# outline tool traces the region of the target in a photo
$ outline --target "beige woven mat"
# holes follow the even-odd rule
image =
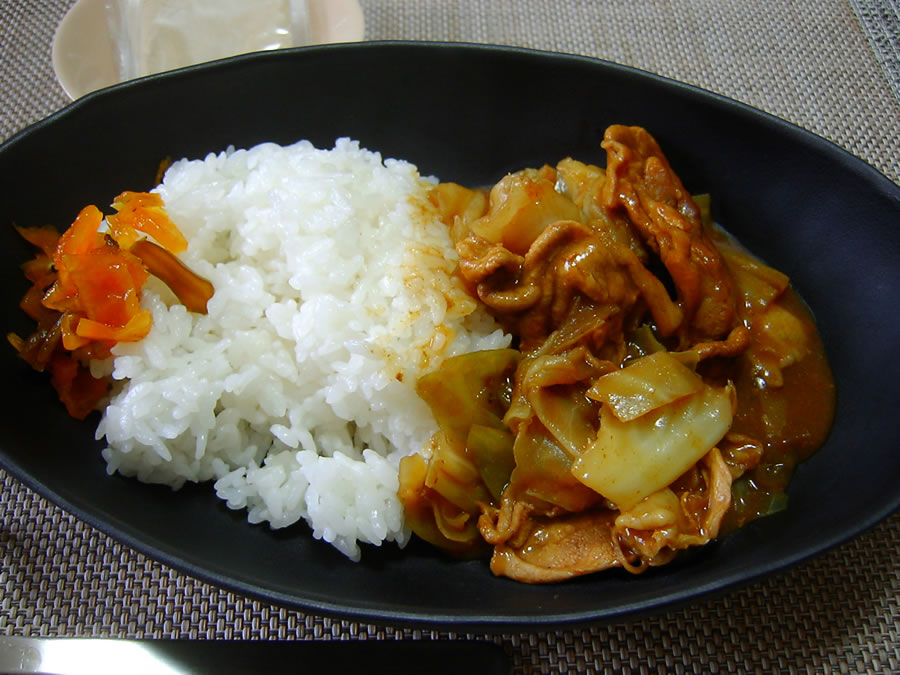
[[[832,140],[900,183],[900,104],[898,100],[898,6],[896,0],[824,0],[753,2],[696,1],[600,2],[593,0],[364,0],[368,39],[424,39],[498,43],[585,54],[631,65],[722,93],[780,116]],[[900,672],[900,513],[858,538],[804,565],[725,596],[641,620],[592,628],[487,636],[504,646],[517,673],[571,671],[702,672],[766,672],[779,671]],[[185,576],[129,550],[43,500],[0,471],[0,634],[129,636],[207,638],[426,639],[467,636],[338,621],[260,604]],[[72,0],[0,0],[0,141],[66,104],[48,59],[53,30]]]

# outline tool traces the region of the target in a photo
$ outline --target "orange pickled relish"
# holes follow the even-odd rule
[[[113,326],[125,326],[140,310],[140,295],[141,289],[149,275],[138,259],[114,245],[103,250],[97,249],[88,254],[64,256],[64,261],[72,284],[77,290],[77,296],[81,311],[87,318]]]
[[[139,193],[126,191],[116,197],[112,205],[118,213],[107,218],[112,236],[125,248],[130,249],[140,236],[137,232],[142,232],[152,237],[165,249],[173,253],[180,253],[187,249],[187,241],[169,217],[160,196],[155,193]]]
[[[172,290],[189,311],[206,314],[207,310],[207,302],[212,297],[214,289],[211,283],[195,274],[177,258],[163,248],[147,240],[139,240],[132,246],[132,251],[149,270]]]
[[[159,194],[124,192],[115,198],[113,206],[117,213],[106,218],[108,232],[100,231],[105,217],[95,205],[88,206],[81,210],[72,225],[60,236],[52,227],[16,228],[25,239],[39,249],[34,258],[23,265],[23,272],[31,285],[19,305],[37,324],[37,329],[26,340],[12,333],[7,338],[19,355],[37,370],[50,372],[53,385],[71,416],[82,419],[94,410],[108,389],[108,381],[92,377],[86,362],[93,358],[107,358],[115,343],[138,341],[147,335],[153,322],[150,312],[140,307],[142,289],[151,273],[161,278],[191,311],[206,313],[206,304],[213,292],[212,285],[192,272],[172,255],[187,249],[187,241],[169,217]],[[146,241],[142,235],[150,235],[159,245]]]
[[[93,377],[88,369],[81,365],[78,361],[67,354],[58,352],[54,356],[50,364],[51,381],[60,399],[66,407],[69,414],[76,419],[84,419],[94,410],[99,402],[105,395],[109,384],[103,379]]]

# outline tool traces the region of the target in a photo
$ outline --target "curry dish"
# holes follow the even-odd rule
[[[426,181],[394,162],[397,182],[415,175],[415,191],[399,190],[396,203],[416,206],[424,217],[401,224],[394,238],[384,235],[387,220],[371,217],[367,200],[359,218],[315,239],[328,248],[366,218],[388,251],[415,249],[415,275],[398,321],[341,336],[343,346],[405,331],[424,337],[400,357],[373,362],[349,384],[329,388],[336,355],[317,362],[301,349],[314,330],[292,328],[299,309],[351,305],[361,282],[350,276],[321,292],[319,265],[302,299],[275,300],[297,273],[302,256],[281,260],[286,244],[258,257],[223,254],[208,235],[207,255],[191,258],[216,279],[201,277],[176,256],[189,246],[159,193],[121,193],[108,216],[88,205],[61,236],[51,226],[19,229],[38,251],[23,269],[31,285],[20,306],[38,325],[30,337],[7,336],[21,358],[49,377],[70,414],[82,419],[101,409],[122,448],[105,456],[130,463],[124,473],[172,485],[215,478],[223,499],[260,510],[279,528],[309,514],[296,505],[272,516],[266,504],[305,499],[315,467],[343,465],[310,493],[352,496],[317,513],[320,532],[356,523],[356,497],[365,494],[357,513],[365,525],[328,540],[358,560],[357,540],[406,542],[409,532],[459,557],[489,557],[493,573],[528,583],[554,582],[617,566],[637,574],[786,505],[785,492],[795,465],[825,443],[836,405],[833,379],[812,317],[784,274],[756,259],[711,220],[709,196],[689,194],[652,136],[640,127],[610,126],[604,135],[605,169],[569,159],[507,175],[489,190]],[[260,406],[261,392],[237,399],[235,379],[262,377],[265,349],[303,354],[302,364],[285,361],[290,377],[268,375],[259,392],[303,391]],[[141,343],[119,380],[138,377],[134,391],[160,388],[153,404],[114,404],[134,390],[109,375],[119,342]],[[283,274],[252,302],[228,293],[254,264]],[[278,221],[247,223],[248,208],[230,225],[228,203],[217,203],[214,219],[228,242],[240,231],[285,230]],[[345,157],[347,184],[363,195],[362,175],[373,164],[348,142],[328,158]],[[395,446],[373,431],[384,415],[399,420],[397,439],[407,444],[389,460],[370,448]],[[315,148],[259,146],[280,175],[290,177],[279,153],[313,162]],[[199,232],[210,210],[192,178],[188,188],[198,212],[175,219]],[[202,380],[198,387],[166,369],[176,351]],[[269,347],[237,351],[225,367],[218,356],[250,334]],[[317,409],[309,422],[300,408],[312,392],[341,409]],[[348,392],[381,391],[386,367],[395,395],[357,400]],[[427,369],[407,370],[410,353],[442,357]],[[428,417],[423,399],[435,415],[418,434],[403,416]],[[310,181],[305,177],[280,199],[306,197]],[[279,431],[279,444],[267,436],[240,436],[254,426]],[[392,277],[370,279],[367,292],[377,299]],[[282,187],[250,181],[268,203]],[[468,331],[467,348],[443,354],[456,335]],[[320,424],[329,453],[317,454],[312,433]],[[347,465],[362,473],[349,491],[342,482]],[[290,227],[311,201],[286,210]],[[431,322],[428,301],[450,317]],[[274,479],[275,493],[252,491]],[[270,469],[275,479],[247,478]],[[251,319],[266,307],[267,324]],[[195,163],[179,163],[177,170],[199,170]],[[287,474],[301,482],[281,485]],[[157,288],[144,299],[144,284]]]
[[[460,256],[459,270],[467,288],[517,340],[513,349],[478,352],[453,358],[418,382],[418,393],[430,404],[440,427],[424,452],[401,461],[399,494],[410,526],[423,539],[461,557],[489,556],[493,573],[528,583],[553,582],[618,566],[636,573],[671,561],[681,549],[703,545],[735,527],[785,507],[785,490],[794,466],[824,443],[833,419],[835,388],[814,320],[785,275],[752,256],[710,220],[708,197],[689,194],[652,136],[642,128],[615,125],[604,133],[605,169],[567,158],[557,164],[508,174],[488,191],[443,182],[430,194]]]

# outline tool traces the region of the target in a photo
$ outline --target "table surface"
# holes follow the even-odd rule
[[[0,635],[276,639],[454,639],[480,637],[503,645],[515,673],[576,671],[701,672],[788,671],[900,672],[900,514],[896,514],[863,535],[804,564],[731,593],[649,617],[609,625],[481,636],[350,622],[267,605],[209,585],[144,557],[62,511],[0,470]],[[674,0],[631,3],[582,0],[362,0],[368,39],[404,39],[504,44],[587,55],[625,64],[698,86],[758,107],[829,139],[900,183],[900,5],[897,0],[779,0],[748,2]],[[66,105],[68,100],[56,81],[49,58],[53,31],[73,0],[0,0],[0,141]]]

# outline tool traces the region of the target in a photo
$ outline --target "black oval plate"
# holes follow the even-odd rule
[[[90,424],[68,419],[45,377],[32,372],[8,348],[0,360],[7,401],[2,410],[0,464],[14,476],[85,521],[151,557],[214,584],[275,603],[321,613],[368,621],[490,628],[588,622],[651,611],[735,586],[806,559],[870,527],[900,506],[900,428],[895,419],[900,393],[897,308],[900,304],[900,188],[867,165],[824,140],[776,118],[715,95],[639,71],[591,59],[490,47],[404,43],[366,44],[309,48],[247,56],[129,83],[90,95],[12,139],[0,149],[0,195],[2,302],[8,330],[26,333],[31,327],[15,308],[26,286],[18,267],[31,253],[9,224],[67,226],[84,204],[108,205],[120,190],[151,188],[159,161],[269,141],[285,144],[303,138],[329,148],[338,136],[351,136],[370,149],[415,162],[423,173],[467,184],[487,184],[509,170],[572,157],[603,164],[600,138],[611,122],[645,126],[656,136],[689,190],[713,194],[716,219],[772,264],[787,272],[816,313],[839,387],[837,419],[828,444],[796,473],[788,509],[638,578],[616,570],[552,586],[528,586],[493,577],[483,562],[451,562],[423,545],[366,549],[362,563],[352,564],[301,526],[278,532],[247,524],[243,512],[230,512],[206,485],[177,492],[107,475]]]

